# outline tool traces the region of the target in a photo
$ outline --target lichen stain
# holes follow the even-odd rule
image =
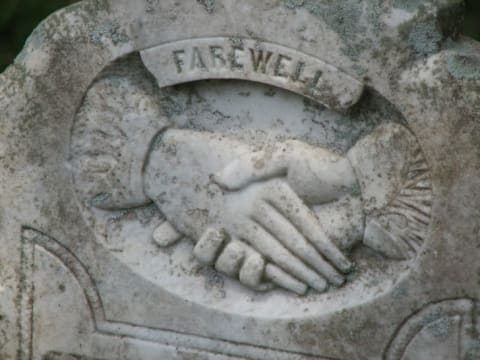
[[[367,28],[362,21],[363,11],[363,4],[358,1],[351,0],[340,2],[324,3],[314,0],[283,0],[284,6],[291,10],[302,8],[306,10],[314,16],[320,18],[336,32],[344,43],[342,50],[348,57],[353,58],[358,57],[362,50],[363,50],[369,45],[360,39],[360,35],[366,34]]]
[[[443,317],[428,326],[427,329],[431,336],[440,340],[446,341],[451,334],[453,326],[452,319],[448,317]]]
[[[330,3],[325,5],[318,1],[310,0],[286,0],[285,7],[292,9],[303,7],[310,13],[315,16],[320,17],[337,32],[341,36],[343,40],[356,37],[357,34],[365,31],[364,27],[361,24],[361,17],[363,11],[361,2],[355,1],[350,1]]]
[[[305,4],[305,0],[286,0],[285,2],[285,6],[290,9],[295,9],[295,8],[303,6]]]
[[[480,358],[480,341],[474,341],[473,344],[470,345],[466,351],[465,354],[464,360],[476,360]]]
[[[392,5],[396,8],[404,10],[409,12],[413,12],[417,10],[420,6],[424,4],[424,0],[393,0]]]
[[[99,24],[91,28],[89,34],[89,38],[90,42],[96,45],[102,45],[105,38],[110,39],[114,45],[127,42],[129,41],[129,37],[125,32],[120,30],[120,25],[115,22],[109,21],[103,24]]]
[[[442,43],[443,37],[440,28],[435,21],[425,21],[414,25],[411,31],[410,31],[408,40],[415,50],[417,54],[426,55],[430,55],[435,53],[439,51]]]
[[[207,12],[207,13],[212,14],[215,10],[215,0],[197,0],[197,2],[203,6]]]
[[[447,68],[449,72],[455,79],[460,80],[480,80],[480,57],[470,54],[451,54],[447,60]]]
[[[41,22],[28,38],[24,47],[14,62],[23,62],[28,55],[34,51],[46,46],[62,38],[67,39],[80,38],[82,29],[83,28],[75,26],[64,26],[70,22],[73,17],[78,18],[80,24],[90,24],[95,23],[95,19],[98,19],[100,13],[104,12],[108,13],[110,9],[109,1],[105,0],[98,0],[94,1],[85,1],[68,6],[52,14]],[[119,38],[112,41],[121,40]]]

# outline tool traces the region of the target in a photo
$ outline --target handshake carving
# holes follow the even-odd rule
[[[152,235],[158,246],[170,246],[185,236],[195,242],[194,255],[201,263],[213,266],[218,271],[257,291],[279,287],[303,295],[310,288],[322,293],[332,286],[341,286],[354,267],[348,256],[353,248],[360,243],[389,259],[404,260],[413,258],[420,250],[428,230],[431,204],[431,186],[429,169],[414,136],[403,126],[391,123],[379,126],[355,144],[344,156],[295,140],[266,144],[260,149],[236,138],[210,132],[169,128],[160,132],[151,144],[142,144],[139,140],[149,137],[148,126],[138,128],[125,122],[131,134],[105,137],[104,141],[98,142],[97,123],[85,124],[86,136],[80,137],[74,148],[73,167],[78,190],[85,201],[102,210],[127,209],[154,203],[167,219]],[[125,144],[138,144],[133,147]]]
[[[186,130],[168,129],[157,137],[144,169],[144,189],[168,220],[156,230],[153,236],[159,246],[169,246],[186,236],[195,242],[194,255],[201,263],[214,266],[216,270],[239,281],[253,290],[264,291],[277,286],[302,295],[310,288],[322,293],[330,286],[340,286],[354,266],[344,253],[362,241],[365,221],[357,178],[349,160],[324,149],[293,140],[265,146],[261,151],[238,140],[215,133]]]
[[[71,164],[78,196],[85,205],[107,212],[138,208],[154,203],[168,220],[153,233],[155,242],[161,246],[169,246],[186,236],[195,242],[194,255],[200,262],[214,266],[217,270],[256,290],[267,290],[277,286],[303,295],[310,287],[322,293],[330,286],[340,286],[354,267],[349,257],[356,245],[363,244],[388,259],[409,260],[419,253],[428,232],[432,202],[430,170],[415,136],[404,125],[386,121],[361,138],[342,156],[320,147],[293,140],[268,143],[259,149],[244,139],[212,132],[170,128],[174,125],[164,115],[157,105],[156,85],[144,83],[144,76],[129,72],[131,78],[119,87],[115,74],[101,79],[90,90],[77,118],[72,137]],[[111,106],[105,107],[103,94],[106,89],[114,95]],[[103,222],[103,214],[97,219]]]

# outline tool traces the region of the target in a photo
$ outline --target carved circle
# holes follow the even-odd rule
[[[274,316],[303,317],[306,309],[299,310],[298,303],[319,314],[363,303],[389,291],[392,285],[415,261],[428,235],[432,194],[429,169],[416,138],[407,128],[401,115],[377,93],[371,91],[348,113],[336,112],[314,102],[272,87],[252,83],[225,81],[202,82],[160,89],[138,55],[133,54],[109,66],[92,84],[78,112],[72,133],[71,158],[74,180],[82,210],[97,238],[111,253],[135,272],[163,289],[195,302],[224,311]],[[213,268],[200,266],[192,256],[193,246],[187,239],[167,249],[159,249],[151,239],[155,229],[165,221],[164,217],[143,191],[142,180],[145,155],[151,147],[156,134],[164,129],[167,123],[178,127],[218,132],[253,144],[294,138],[345,155],[356,143],[367,155],[378,154],[377,162],[372,164],[359,154],[355,161],[368,171],[357,175],[364,196],[365,220],[364,245],[354,246],[350,254],[358,269],[348,277],[347,284],[326,294],[314,294],[300,298],[279,290],[263,293],[252,292],[240,284],[217,273]],[[378,206],[376,176],[377,165],[387,162],[395,146],[399,165],[385,166],[398,177],[382,188],[386,195]],[[372,132],[376,140],[361,141]],[[231,310],[229,301],[234,298],[238,306]],[[273,315],[270,307],[274,302],[279,311]],[[250,299],[257,299],[256,307],[251,306]]]

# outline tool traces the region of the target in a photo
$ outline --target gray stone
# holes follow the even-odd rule
[[[399,1],[235,0],[86,0],[51,15],[33,33],[16,61],[0,77],[0,160],[0,226],[3,235],[0,256],[0,359],[157,359],[376,360],[477,359],[480,355],[480,265],[479,259],[480,159],[479,142],[480,46],[459,34],[463,8],[461,0]]]

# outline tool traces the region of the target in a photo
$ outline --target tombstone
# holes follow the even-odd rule
[[[479,140],[480,46],[460,34],[463,10],[462,1],[254,0],[86,0],[51,15],[32,34],[20,55],[0,77],[0,168],[2,249],[0,253],[0,359],[59,359],[331,360],[463,360],[480,358],[479,289],[480,148]]]

